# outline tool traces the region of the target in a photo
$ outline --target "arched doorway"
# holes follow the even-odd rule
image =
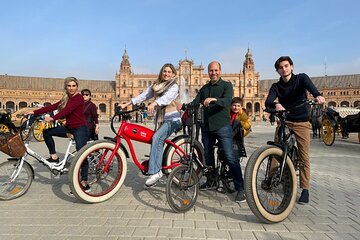
[[[252,115],[252,104],[253,103],[249,102],[247,103],[246,104],[246,111],[248,115]]]
[[[336,107],[336,102],[330,101],[328,104],[329,108],[331,106],[332,107]]]
[[[350,105],[348,101],[342,101],[340,105],[342,107],[349,107]]]

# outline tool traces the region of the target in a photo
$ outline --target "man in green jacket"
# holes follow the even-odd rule
[[[240,164],[236,159],[232,148],[233,144],[232,132],[232,128],[230,124],[230,116],[229,111],[233,95],[233,87],[231,83],[221,79],[221,66],[219,62],[213,61],[208,66],[208,74],[211,80],[201,88],[194,100],[190,103],[191,105],[202,104],[204,113],[202,133],[202,141],[204,146],[206,165],[214,168],[215,159],[214,158],[214,145],[217,140],[232,173],[235,187],[237,194],[235,198],[235,202],[245,202],[246,200],[244,192],[244,187],[242,174]],[[199,188],[203,190],[216,187],[216,183],[212,179],[207,179],[207,182]]]

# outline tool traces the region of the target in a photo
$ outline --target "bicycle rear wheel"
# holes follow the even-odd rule
[[[115,195],[122,185],[126,176],[127,170],[127,163],[125,153],[120,149],[114,153],[115,143],[107,140],[99,140],[84,146],[75,156],[71,164],[69,172],[70,188],[73,194],[80,200],[87,203],[96,203],[105,201]],[[88,166],[88,178],[87,183],[90,187],[90,189],[85,189],[81,183],[81,172],[85,169],[81,169],[83,164]],[[109,166],[108,170],[104,170],[112,153],[115,154]]]
[[[21,163],[20,159],[19,161],[10,160],[0,164],[0,200],[10,200],[15,199],[25,194],[31,186],[34,174],[32,169],[30,165],[25,160]]]
[[[176,212],[185,212],[192,208],[196,202],[199,192],[199,180],[197,175],[194,170],[190,172],[189,166],[181,165],[172,170],[168,178],[166,186],[166,193],[167,201],[172,209]]]
[[[248,160],[245,172],[245,176],[244,180],[245,184],[245,190],[247,202],[252,212],[262,221],[266,223],[274,223],[282,221],[291,213],[295,203],[297,191],[297,183],[295,170],[290,158],[287,156],[282,178],[280,180],[280,163],[282,160],[283,152],[280,148],[273,146],[263,146],[254,151]]]

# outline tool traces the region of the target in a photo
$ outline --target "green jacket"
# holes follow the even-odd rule
[[[203,104],[204,100],[209,97],[218,99],[216,100],[218,101],[210,103],[209,107],[204,107],[204,117],[203,121],[204,123],[204,127],[206,131],[214,131],[219,129],[225,126],[230,124],[230,117],[229,110],[233,96],[233,87],[231,83],[223,80],[220,78],[213,86],[210,81],[202,87],[195,98],[190,104],[196,105],[200,103]]]

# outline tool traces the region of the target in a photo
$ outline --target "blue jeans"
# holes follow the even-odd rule
[[[73,134],[76,145],[76,150],[79,151],[87,142],[89,133],[88,131],[88,127],[85,125],[74,129],[68,129],[64,126],[58,126],[54,128],[45,129],[43,133],[44,139],[47,146],[50,154],[56,154],[55,143],[53,136],[61,137],[66,138],[66,133],[70,133]],[[88,163],[86,159],[83,164],[81,168],[81,180],[87,180],[88,172]]]
[[[206,165],[214,167],[215,163],[214,152],[214,145],[217,139],[218,140],[219,146],[223,151],[222,152],[229,166],[231,172],[233,176],[234,186],[237,191],[244,190],[244,183],[240,165],[239,161],[235,157],[233,149],[233,140],[232,129],[231,125],[228,125],[214,131],[207,131],[204,129],[202,129],[202,140],[204,147]]]
[[[169,120],[164,122],[161,126],[154,134],[152,140],[149,164],[148,174],[154,174],[159,172],[162,168],[163,153],[163,149],[164,141],[174,132],[181,129],[181,122],[180,120],[174,121]]]

